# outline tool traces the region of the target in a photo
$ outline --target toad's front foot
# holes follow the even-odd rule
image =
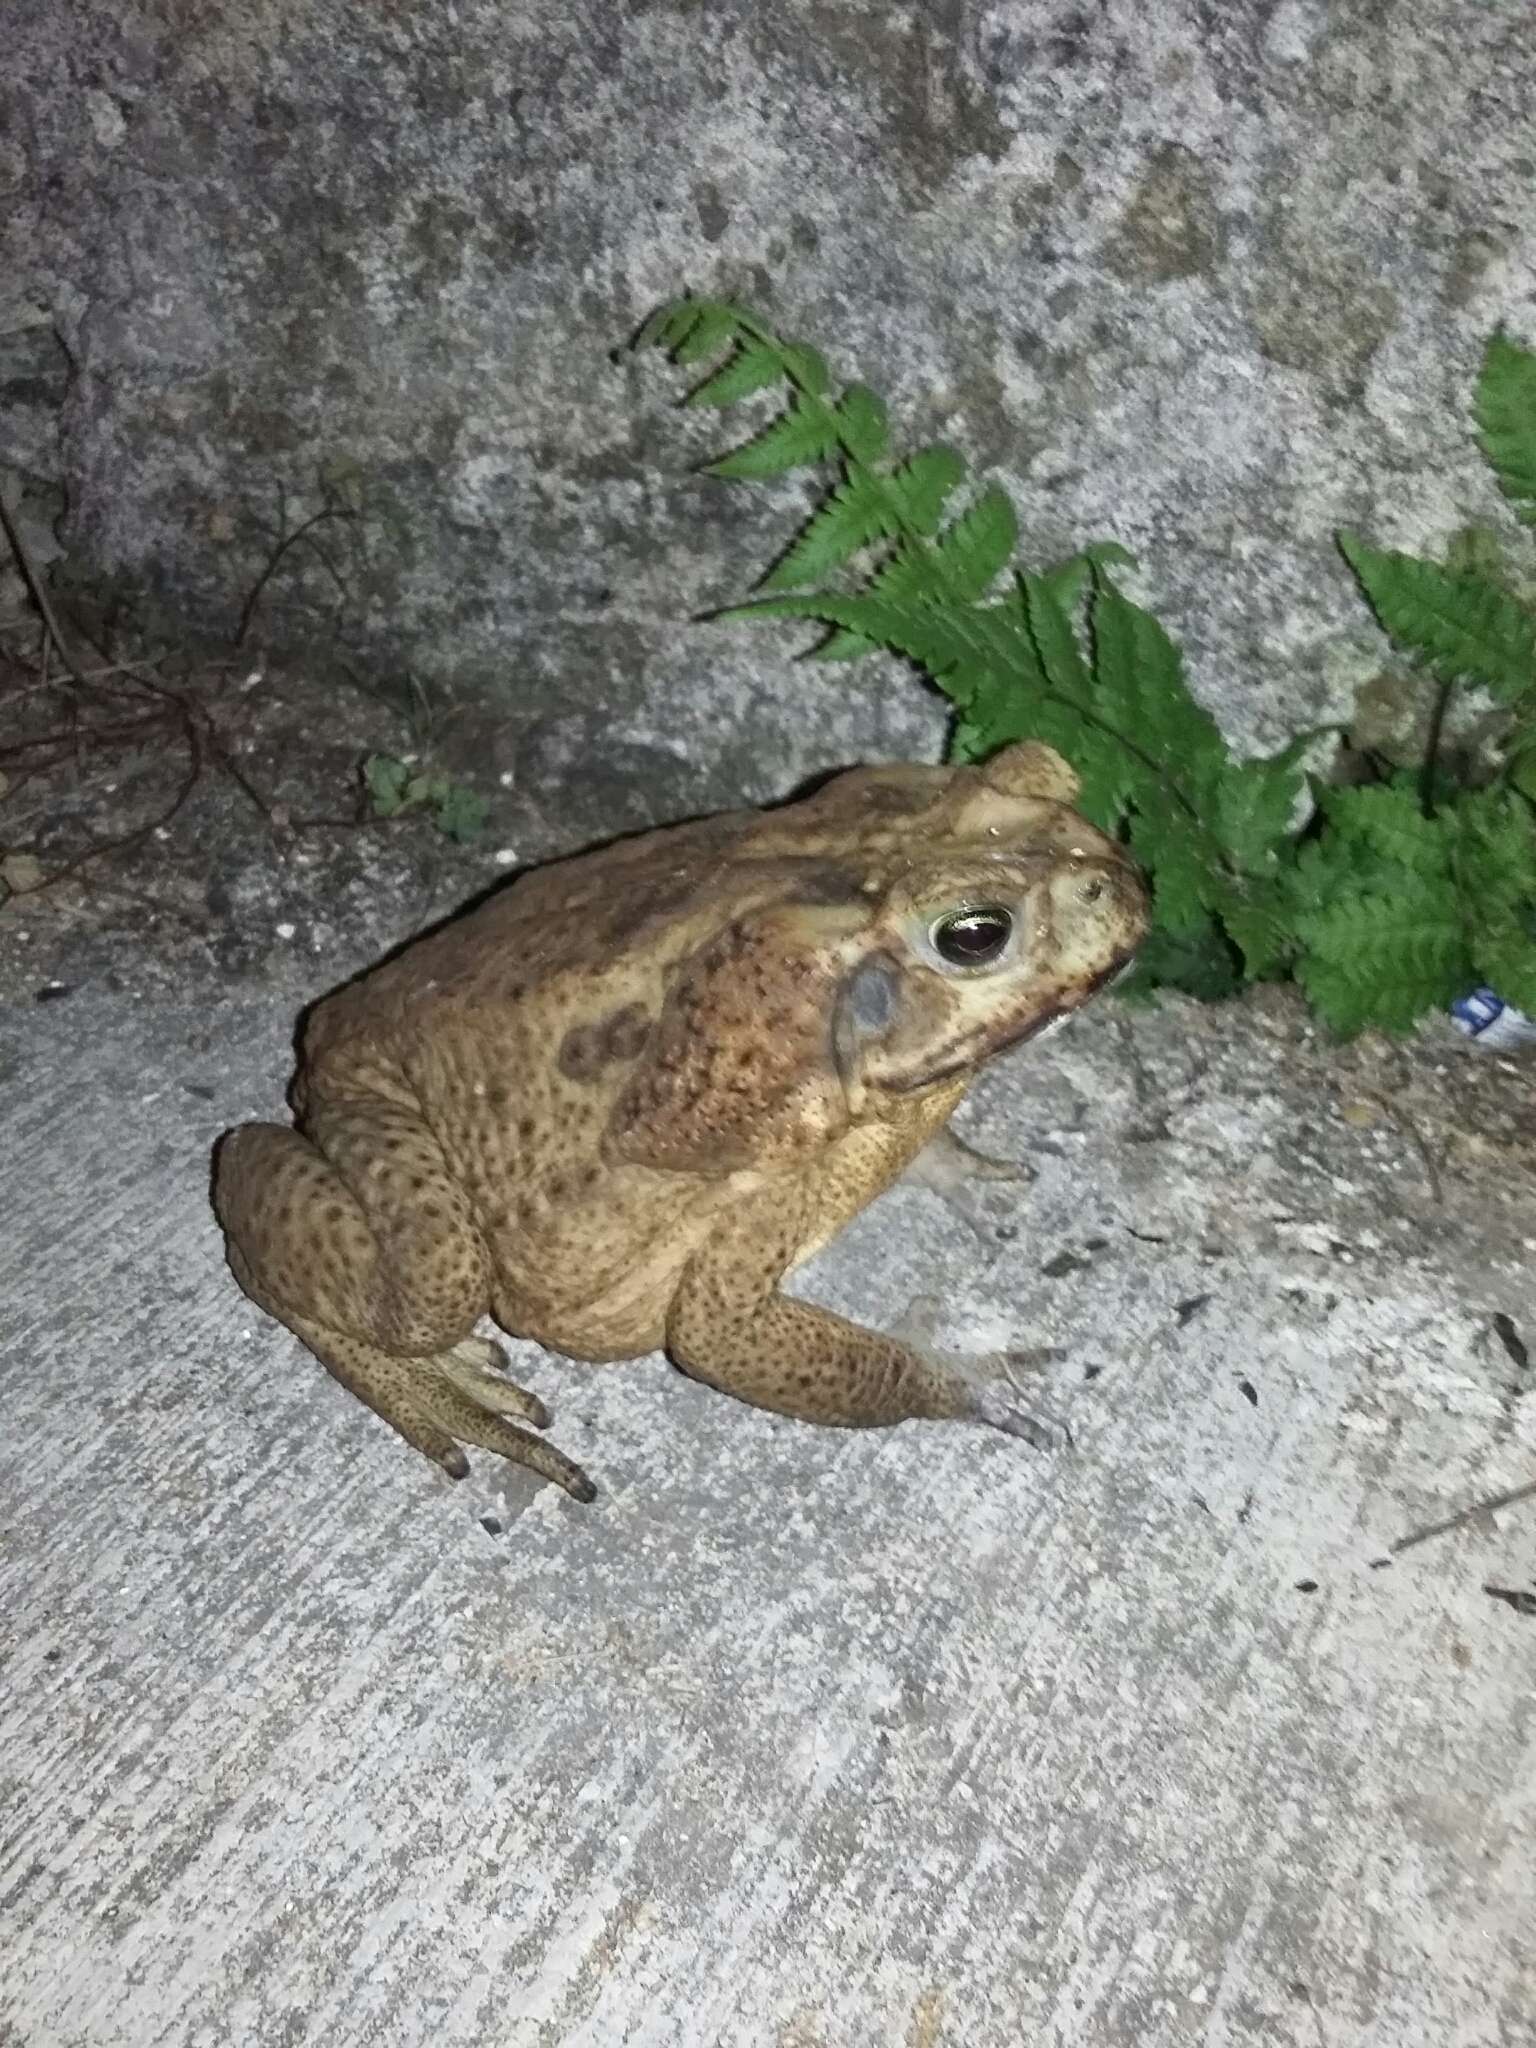
[[[1045,1452],[1072,1448],[1074,1440],[1069,1423],[1043,1406],[1032,1403],[1014,1376],[1018,1353],[1005,1350],[958,1354],[939,1347],[933,1339],[942,1315],[942,1302],[933,1294],[913,1298],[896,1327],[900,1339],[918,1353],[932,1371],[945,1377],[956,1390],[953,1419],[980,1423],[1016,1437]]]
[[[1074,1440],[1070,1425],[1062,1418],[1045,1409],[1029,1406],[1020,1392],[1007,1382],[989,1381],[978,1385],[972,1377],[975,1361],[967,1361],[967,1377],[972,1379],[974,1394],[973,1419],[1016,1437],[1043,1451],[1060,1451],[1072,1448]]]

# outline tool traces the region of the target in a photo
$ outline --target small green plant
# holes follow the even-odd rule
[[[1312,899],[1298,926],[1303,945],[1296,973],[1323,1014],[1346,1031],[1372,1022],[1405,1029],[1417,1015],[1482,981],[1527,1013],[1536,1014],[1536,611],[1508,591],[1499,575],[1497,542],[1473,529],[1444,566],[1399,552],[1379,551],[1346,530],[1338,542],[1378,620],[1393,642],[1420,663],[1434,693],[1427,745],[1418,771],[1398,772],[1379,785],[1323,791],[1325,829],[1299,850],[1298,865]],[[1496,332],[1485,348],[1474,404],[1480,443],[1519,521],[1536,526],[1536,354]],[[1454,692],[1467,684],[1481,685],[1505,715],[1498,763],[1488,772],[1450,770],[1440,748]],[[1366,977],[1381,973],[1375,998]]]
[[[374,816],[387,819],[412,810],[426,810],[437,830],[458,843],[470,843],[481,835],[489,810],[486,799],[441,773],[424,770],[397,756],[374,754],[364,759],[361,772],[368,804]]]
[[[1375,553],[1349,536],[1341,544],[1389,632],[1428,663],[1444,690],[1463,675],[1488,682],[1511,712],[1504,772],[1485,788],[1446,788],[1432,752],[1422,775],[1343,788],[1304,773],[1302,759],[1327,727],[1302,733],[1274,756],[1239,760],[1186,684],[1179,651],[1154,616],[1128,599],[1112,573],[1132,558],[1102,540],[1043,572],[1012,567],[1018,526],[1007,494],[992,484],[960,500],[967,466],[947,445],[893,453],[884,403],[863,383],[835,391],[825,358],[732,303],[689,296],[659,309],[637,337],[703,374],[683,403],[720,408],[770,389],[787,390],[787,404],[750,439],[705,466],[716,477],[766,480],[806,467],[832,469],[832,484],[750,601],[720,616],[808,618],[828,629],[812,657],[838,662],[884,647],[913,660],[955,704],[951,757],[975,761],[1012,739],[1041,738],[1069,757],[1083,778],[1082,810],[1128,843],[1152,879],[1154,922],[1135,981],[1217,999],[1253,979],[1297,978],[1326,1022],[1345,1035],[1371,1024],[1398,1031],[1482,978],[1521,1007],[1536,1003],[1536,621],[1485,576]],[[1522,517],[1536,517],[1536,358],[1496,337],[1478,396],[1484,443]]]

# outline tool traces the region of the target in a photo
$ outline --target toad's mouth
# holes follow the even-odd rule
[[[903,1091],[936,1085],[976,1066],[982,1058],[991,1058],[1016,1046],[1039,1039],[1060,1028],[1097,994],[1110,988],[1128,976],[1136,964],[1134,947],[1093,977],[1072,986],[1069,992],[1003,1037],[984,1044],[985,1033],[979,1031],[965,1037],[942,1066],[928,1071]]]
[[[1132,954],[1111,965],[1075,991],[1070,1000],[1058,1003],[1024,1026],[1021,1030],[1002,1041],[999,1050],[1041,1037],[1063,1024],[1097,994],[1108,991],[1121,982],[1134,970],[1136,956]]]
[[[1058,1028],[1072,1017],[1096,995],[1112,988],[1127,977],[1135,967],[1135,951],[1117,960],[1084,983],[1077,985],[1069,997],[1055,1004],[998,1043],[997,1052],[1039,1038]]]

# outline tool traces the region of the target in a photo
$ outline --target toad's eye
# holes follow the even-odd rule
[[[999,905],[980,905],[950,912],[935,921],[930,930],[930,940],[939,957],[948,965],[958,968],[975,968],[990,965],[1000,957],[1006,948],[1013,932],[1013,918],[1009,911]]]

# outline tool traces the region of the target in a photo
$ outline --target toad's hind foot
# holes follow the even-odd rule
[[[504,1376],[504,1353],[495,1341],[471,1336],[432,1356],[396,1356],[374,1345],[287,1317],[287,1322],[343,1385],[453,1479],[462,1479],[470,1469],[463,1444],[487,1449],[556,1483],[579,1502],[591,1502],[597,1492],[583,1470],[555,1448],[507,1418],[516,1416],[542,1430],[550,1419],[542,1401]]]
[[[441,1372],[468,1400],[499,1415],[517,1415],[540,1431],[547,1428],[551,1417],[543,1401],[507,1378],[507,1358],[502,1346],[493,1340],[471,1336],[459,1342],[433,1362]]]

